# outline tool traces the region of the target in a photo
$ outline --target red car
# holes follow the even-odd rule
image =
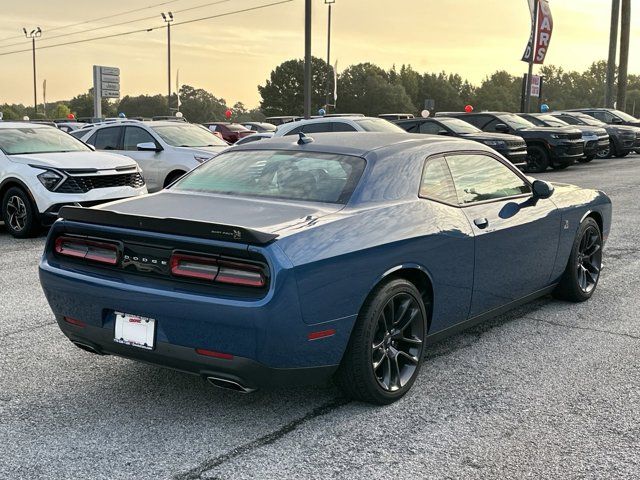
[[[229,143],[233,144],[239,139],[258,132],[254,130],[250,130],[238,123],[218,122],[211,122],[203,124],[203,125],[213,132],[221,134],[223,139]]]

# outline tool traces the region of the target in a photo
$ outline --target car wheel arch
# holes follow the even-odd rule
[[[412,283],[422,295],[422,299],[427,309],[427,329],[426,333],[428,333],[432,322],[432,313],[435,300],[434,295],[434,283],[431,274],[426,268],[421,265],[413,263],[407,263],[392,267],[379,276],[369,290],[369,292],[363,301],[359,311],[360,311],[377,287],[382,284],[398,278],[402,278]]]
[[[33,195],[27,185],[22,181],[14,177],[10,177],[0,182],[0,202],[4,197],[5,193],[11,188],[15,187],[19,188],[24,191],[34,207],[35,206],[37,211],[38,210],[36,201]],[[3,205],[0,205],[0,214],[4,212],[1,211]]]
[[[604,235],[604,227],[603,218],[600,212],[593,210],[588,210],[583,216],[580,221],[580,225],[581,224],[588,218],[593,218],[596,222],[597,223],[599,228],[602,235]]]
[[[170,172],[166,176],[163,184],[163,188],[167,187],[174,182],[179,178],[187,173],[187,169],[175,169]]]

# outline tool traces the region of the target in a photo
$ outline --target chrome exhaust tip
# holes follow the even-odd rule
[[[94,354],[101,355],[103,354],[96,348],[88,344],[73,340],[72,343],[77,347],[83,350]]]
[[[211,384],[222,389],[234,391],[238,393],[248,394],[253,392],[257,389],[248,388],[237,382],[227,379],[217,377],[209,376],[206,380]]]

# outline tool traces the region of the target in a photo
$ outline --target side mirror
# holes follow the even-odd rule
[[[509,133],[510,130],[508,126],[507,125],[502,123],[499,123],[495,125],[495,131],[501,133]]]
[[[550,197],[554,193],[554,189],[553,185],[547,182],[540,180],[535,180],[532,185],[533,194],[534,198],[539,199],[546,199]]]
[[[161,151],[161,148],[157,146],[154,142],[143,142],[145,143],[141,143],[137,144],[137,150],[140,151],[152,151],[156,152]]]
[[[623,123],[622,119],[621,119],[617,117],[613,117],[611,121],[612,124],[621,124]]]

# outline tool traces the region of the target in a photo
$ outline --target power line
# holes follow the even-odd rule
[[[174,3],[180,0],[168,0],[163,2],[150,5],[143,7],[138,8],[101,17],[90,20],[87,20],[75,23],[57,27],[50,28],[46,28],[47,31],[50,32],[82,25],[89,23],[108,19],[133,13],[151,8],[162,6],[170,3]],[[0,42],[7,40],[11,40],[17,38],[22,38],[19,34],[18,36],[14,36],[2,38],[0,38]]]
[[[37,47],[36,50],[48,49],[58,47],[89,42],[99,40],[131,35],[137,33],[150,32],[159,29],[164,28],[162,25],[153,27],[124,32],[96,37],[43,46]],[[205,17],[179,22],[174,22],[173,27],[177,26],[201,21],[223,17],[257,10],[292,2],[296,0],[282,0],[280,1],[271,3],[248,8]],[[0,56],[4,56],[19,53],[28,52],[32,49],[23,49],[9,52],[0,53]]]
[[[121,26],[148,20],[152,20],[157,18],[157,14],[145,17],[126,21],[115,24],[100,26],[75,32],[65,33],[42,39],[42,41],[50,41],[59,38],[66,37],[99,30],[103,30],[109,28]],[[233,0],[217,0],[219,1],[210,2],[196,6],[180,10],[175,10],[174,13],[180,13],[197,9],[229,2]],[[1,45],[0,48],[7,48],[9,47],[23,44],[23,42],[14,43],[5,45]],[[170,3],[169,1],[164,3]],[[88,23],[89,21],[82,23]],[[176,1],[178,0],[171,0]]]

